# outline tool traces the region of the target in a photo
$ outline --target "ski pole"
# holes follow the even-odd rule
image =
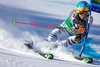
[[[65,27],[52,26],[47,25],[35,24],[31,23],[27,23],[21,22],[13,21],[13,23],[25,24],[30,25],[41,26],[48,27],[57,28],[66,29],[71,29]],[[74,30],[79,30],[77,29],[71,28],[73,31]]]
[[[90,22],[89,22],[91,14],[92,2],[93,1],[89,0],[90,7],[89,14],[89,18],[87,28],[85,39],[85,40],[82,47],[80,52],[79,56],[80,58],[82,54],[87,40],[89,30]]]
[[[88,29],[87,27],[88,32],[87,30],[85,40],[80,52],[79,56],[80,58],[82,54],[86,43],[88,35],[89,29],[90,22],[89,24],[88,22]]]
[[[73,50],[72,53],[73,55],[74,53],[74,51],[76,47],[76,42]]]

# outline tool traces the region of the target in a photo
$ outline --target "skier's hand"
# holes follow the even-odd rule
[[[91,27],[93,23],[93,17],[91,16],[89,17],[90,27]]]
[[[84,28],[80,28],[76,30],[74,30],[74,33],[82,33],[86,32],[86,29]]]
[[[79,33],[83,33],[87,30],[84,28],[79,28],[78,31]]]
[[[76,43],[80,43],[82,39],[84,36],[85,35],[80,34],[78,35],[76,35],[75,41]]]
[[[92,25],[93,21],[93,17],[91,15],[89,21]]]

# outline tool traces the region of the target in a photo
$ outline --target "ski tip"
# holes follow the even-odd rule
[[[13,23],[16,23],[16,21],[13,21]]]

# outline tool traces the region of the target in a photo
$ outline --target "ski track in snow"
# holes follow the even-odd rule
[[[49,34],[53,28],[42,27],[36,26],[25,25],[19,24],[14,24],[13,21],[20,21],[30,23],[42,24],[47,25],[55,26],[61,24],[66,18],[71,10],[71,9],[68,8],[75,8],[73,7],[77,2],[74,0],[73,2],[69,0],[68,1],[62,0],[63,1],[57,0],[48,0],[44,1],[36,0],[38,1],[32,0],[34,1],[30,0],[28,2],[28,6],[26,1],[25,0],[25,4],[23,0],[21,2],[19,1],[15,1],[15,2],[11,0],[5,1],[3,1],[1,0],[0,5],[0,67],[49,67],[56,67],[54,66],[61,67],[65,67],[67,66],[76,67],[74,66],[79,67],[99,67],[100,65],[100,58],[95,60],[96,61],[92,64],[84,64],[83,62],[78,63],[76,63],[80,61],[78,61],[73,58],[70,54],[61,53],[59,52],[61,48],[60,48],[57,50],[51,51],[51,53],[55,53],[57,59],[53,60],[49,60],[44,59],[37,54],[36,54],[31,50],[30,50],[26,47],[23,45],[26,39],[27,40],[32,40],[36,43],[42,40],[42,38],[46,38]],[[99,46],[100,42],[100,25],[99,21],[100,21],[97,17],[100,17],[100,15],[97,14],[99,13],[95,13],[93,12],[94,19],[94,23],[89,33],[89,37],[92,37],[93,39],[90,44],[92,47],[90,48],[94,49],[100,56],[100,50]],[[34,6],[38,6],[37,8]],[[41,6],[38,5],[40,4]],[[81,0],[77,0],[79,1]],[[74,3],[75,1],[76,3]],[[67,3],[67,7],[66,5]],[[48,8],[50,9],[47,9]]]
[[[51,67],[51,66],[54,67],[59,65],[60,66],[66,67],[67,65],[72,67],[76,66],[85,67],[83,66],[88,66],[92,67],[96,66],[96,64],[94,65],[82,63],[80,62],[81,63],[77,63],[70,61],[66,61],[60,60],[54,59],[56,60],[50,60],[39,58],[34,57],[21,54],[16,53],[18,54],[16,54],[12,52],[9,53],[9,51],[3,52],[6,50],[3,50],[2,54],[0,51],[2,57],[3,55],[3,58],[0,58],[0,63],[1,61],[0,65],[3,67],[22,67],[20,66],[29,67],[47,67],[49,65]],[[3,63],[4,61],[6,64],[6,65]]]

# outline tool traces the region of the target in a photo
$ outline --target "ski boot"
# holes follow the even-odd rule
[[[27,41],[26,39],[26,43],[23,45],[26,45],[29,49],[33,49],[33,41]]]

